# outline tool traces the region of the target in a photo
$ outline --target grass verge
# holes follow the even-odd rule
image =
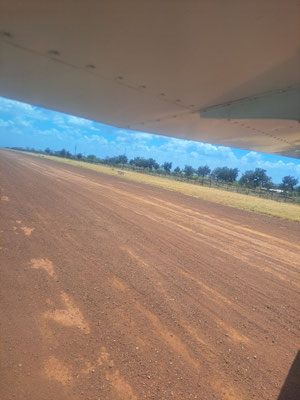
[[[57,161],[65,164],[77,166],[88,169],[136,182],[147,184],[165,189],[182,193],[194,197],[244,210],[256,212],[294,221],[300,222],[300,206],[295,204],[285,203],[272,200],[247,195],[234,192],[230,192],[220,189],[207,187],[174,180],[166,177],[154,176],[132,171],[125,171],[125,175],[118,175],[118,169],[102,165],[89,163],[66,159],[58,157],[31,153],[25,153],[29,155]]]

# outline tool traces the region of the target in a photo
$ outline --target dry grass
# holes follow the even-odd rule
[[[293,204],[280,202],[272,200],[247,195],[234,192],[230,192],[220,189],[212,188],[174,180],[163,177],[144,174],[134,171],[126,170],[124,175],[118,175],[118,169],[96,164],[91,164],[74,160],[70,160],[52,156],[48,156],[39,154],[27,153],[28,154],[42,158],[51,159],[65,164],[77,166],[114,176],[118,176],[119,178],[155,186],[169,190],[179,192],[194,197],[225,205],[245,210],[252,211],[286,219],[300,222],[300,206]]]

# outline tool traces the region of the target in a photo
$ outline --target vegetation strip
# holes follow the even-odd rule
[[[147,184],[165,189],[182,193],[193,197],[244,210],[256,212],[294,221],[300,222],[300,207],[296,204],[285,203],[272,200],[229,191],[216,188],[192,184],[189,182],[177,181],[168,177],[156,176],[138,172],[131,170],[123,170],[121,171],[117,168],[110,167],[102,164],[97,164],[70,159],[55,156],[51,156],[38,153],[24,152],[27,154],[42,158],[53,160],[69,165],[72,165],[111,175],[120,177],[132,181]]]

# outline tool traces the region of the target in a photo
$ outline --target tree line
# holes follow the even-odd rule
[[[136,157],[130,160],[126,155],[119,155],[102,159],[92,154],[86,156],[80,153],[74,155],[64,149],[58,151],[54,151],[47,147],[44,151],[31,148],[13,147],[12,149],[49,155],[88,162],[120,167],[120,166],[154,172],[158,174],[171,175],[187,179],[196,180],[200,178],[205,179],[211,179],[223,183],[240,185],[251,189],[262,188],[269,190],[274,189],[285,192],[291,192],[295,190],[300,194],[300,186],[297,186],[298,179],[290,175],[284,176],[280,184],[274,184],[271,179],[267,174],[265,169],[259,168],[252,170],[245,171],[238,180],[239,168],[230,168],[226,166],[212,169],[207,165],[202,165],[197,168],[187,165],[183,168],[177,167],[172,170],[172,162],[165,162],[160,165],[157,161],[152,158]]]

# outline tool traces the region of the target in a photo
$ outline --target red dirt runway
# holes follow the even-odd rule
[[[242,211],[156,188],[26,155],[0,150],[1,221],[1,309],[1,379],[0,400],[18,400],[195,399],[276,400],[299,347],[300,224]]]

